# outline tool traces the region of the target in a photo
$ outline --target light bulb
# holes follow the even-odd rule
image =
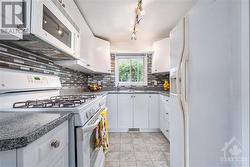
[[[143,16],[144,16],[146,12],[144,12],[146,11],[142,9],[140,12],[140,15]]]
[[[136,36],[136,34],[134,33],[132,33],[132,38],[135,38]]]
[[[58,29],[57,33],[58,31],[58,35],[59,33],[60,35],[64,32],[60,29]]]

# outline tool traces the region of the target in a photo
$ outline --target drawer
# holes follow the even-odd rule
[[[164,122],[167,121],[169,121],[169,113],[166,111],[165,111],[162,113],[163,115],[162,114]]]
[[[57,156],[60,155],[64,154],[66,152],[68,155],[68,121],[65,121],[65,122],[54,129],[48,133],[32,143],[25,147],[17,150],[18,167],[24,167],[45,166],[41,164],[47,164],[51,162],[52,163]]]

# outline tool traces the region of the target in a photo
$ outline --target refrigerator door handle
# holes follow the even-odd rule
[[[186,100],[187,96],[186,92],[187,78],[187,70],[188,46],[187,27],[188,29],[187,22],[187,17],[185,17],[184,20],[184,25],[183,29],[184,29],[183,33],[184,38],[183,43],[184,41],[181,57],[177,67],[177,73],[176,77],[177,95],[180,106],[182,113],[183,118],[184,142],[184,162],[183,166],[186,167],[190,166],[189,165],[188,159],[188,131],[187,133],[188,128],[187,127],[188,125],[187,120],[188,122],[187,115],[187,104]]]
[[[181,167],[186,167],[186,158],[185,154],[186,150],[185,149],[185,121],[184,110],[182,102],[182,98],[181,85],[182,80],[181,75],[181,66],[183,58],[185,43],[185,32],[183,31],[184,40],[183,41],[183,46],[181,54],[180,59],[177,66],[176,79],[177,96],[181,110],[183,122],[183,127],[182,127],[184,132],[183,136],[184,138],[183,145],[184,147],[183,158],[184,162],[183,160],[182,165]],[[183,18],[183,30],[185,30],[185,21]]]

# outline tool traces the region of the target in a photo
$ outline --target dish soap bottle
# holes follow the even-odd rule
[[[166,80],[164,80],[164,82],[163,87],[164,91],[168,91],[170,87],[170,85],[168,81]]]

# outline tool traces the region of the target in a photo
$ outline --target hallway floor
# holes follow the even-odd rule
[[[167,139],[163,135],[162,133],[149,133],[134,132],[130,133],[109,133],[109,140],[110,146],[109,151],[106,155],[105,167],[169,167],[170,159],[170,145]]]

